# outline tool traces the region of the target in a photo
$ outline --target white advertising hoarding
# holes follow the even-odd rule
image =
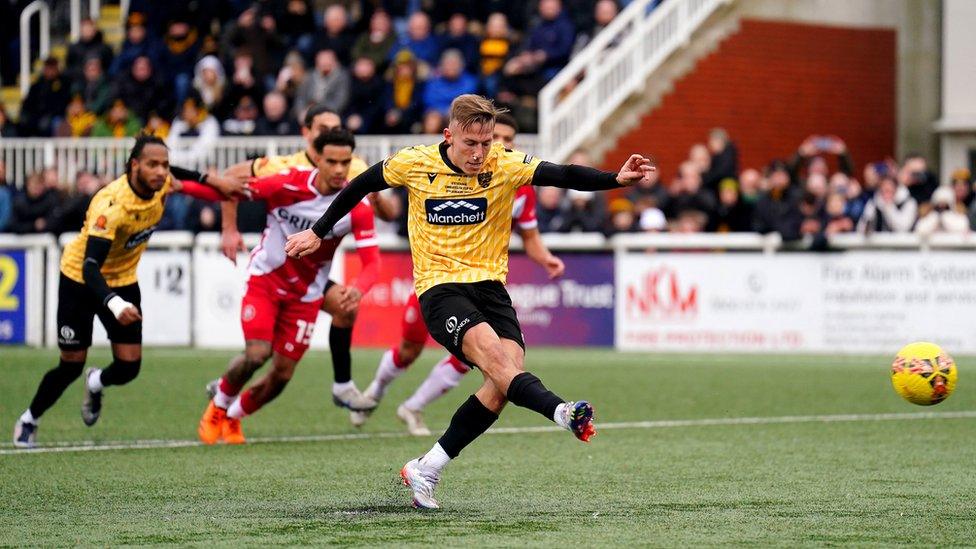
[[[946,252],[930,253],[857,252],[845,254],[760,255],[756,254],[659,254],[627,253],[618,255],[616,267],[616,344],[619,349],[681,351],[788,351],[893,353],[908,341],[931,340],[956,353],[976,353],[976,323],[970,321],[976,311],[976,258],[970,254]]]
[[[248,256],[240,254],[236,266],[215,249],[197,247],[193,251],[194,273],[194,342],[197,347],[207,348],[244,349],[244,340],[240,320],[241,302],[246,288]],[[311,342],[311,348],[316,349],[328,348],[328,334],[331,317],[320,311]],[[337,265],[341,260],[341,254],[337,253],[333,263],[332,280],[340,280]]]
[[[144,252],[137,269],[142,303],[141,305],[143,320],[143,341],[145,345],[182,346],[191,345],[191,272],[189,251],[166,251],[149,249]],[[93,345],[108,345],[108,340],[104,328],[96,317],[93,332]]]

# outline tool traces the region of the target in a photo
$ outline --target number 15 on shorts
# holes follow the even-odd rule
[[[310,322],[298,319],[300,320],[296,320],[297,330],[295,340],[298,343],[305,346],[309,345],[315,326],[315,322]]]

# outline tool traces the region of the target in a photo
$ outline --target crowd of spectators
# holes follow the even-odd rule
[[[839,233],[965,233],[976,229],[976,183],[967,168],[953,171],[950,184],[941,186],[921,155],[909,154],[900,164],[891,159],[867,163],[858,177],[845,142],[836,136],[809,136],[789,159],[774,159],[762,170],[739,166],[738,151],[726,131],[716,127],[708,134],[706,143],[693,145],[669,182],[661,170],[635,186],[613,195],[545,187],[537,188],[537,213],[540,232],[599,232],[608,236],[631,232],[741,232],[778,233],[787,241],[809,239],[815,249],[826,249],[829,237]],[[72,181],[59,181],[57,169],[51,168],[30,175],[19,190],[7,182],[4,164],[0,160],[0,232],[31,233],[79,230],[89,198],[108,181],[96,174],[80,171]],[[173,194],[159,228],[163,230],[219,231],[219,206]],[[201,106],[185,104],[186,118],[200,120],[196,127],[217,126],[211,117],[200,117]],[[593,165],[587,152],[577,151],[566,162],[581,165]],[[278,97],[277,110],[285,108]],[[177,121],[175,127],[189,122]]]
[[[320,102],[343,114],[346,126],[360,134],[440,133],[449,101],[461,93],[486,93],[512,112],[524,132],[535,131],[535,99],[542,86],[628,3],[611,0],[465,1],[429,0],[340,1],[332,0],[176,0],[165,2],[133,0],[120,50],[106,46],[94,20],[81,20],[79,40],[70,46],[65,69],[53,58],[46,60],[23,103],[19,120],[14,122],[0,106],[0,136],[133,136],[144,129],[168,138],[174,164],[191,164],[208,152],[208,144],[223,136],[288,136],[298,134],[298,121],[307,105]],[[825,246],[829,235],[845,232],[964,232],[976,228],[976,210],[971,173],[957,169],[949,186],[941,187],[921,155],[870,162],[858,175],[843,139],[816,134],[803,141],[791,157],[771,161],[764,167],[740,167],[735,142],[718,127],[690,148],[686,161],[625,192],[609,195],[544,188],[538,190],[539,227],[544,232],[742,232],[778,232],[786,241],[809,237],[817,248]],[[30,175],[17,193],[6,182],[0,162],[0,232],[58,232],[78,229],[88,198],[105,183],[99,175],[82,172],[71,182],[60,182],[54,169]],[[161,228],[207,230],[219,228],[219,208],[174,196]],[[578,151],[568,162],[586,165],[593,163],[586,151]],[[188,138],[195,140],[193,148],[180,145]]]
[[[716,127],[708,134],[706,143],[694,144],[672,178],[666,181],[667,173],[657,172],[648,180],[608,200],[600,194],[545,188],[538,189],[539,228],[543,232],[599,231],[607,235],[630,232],[740,232],[779,233],[787,242],[808,238],[815,249],[826,249],[829,237],[838,233],[913,232],[928,234],[936,232],[964,233],[976,229],[976,197],[972,175],[966,168],[953,171],[950,184],[942,186],[921,155],[909,154],[900,164],[891,158],[866,164],[859,178],[844,140],[836,136],[813,135],[804,140],[790,158],[773,160],[760,170],[748,166],[740,170],[737,148],[725,130]],[[580,150],[568,162],[589,165],[588,155]]]
[[[23,102],[19,121],[14,125],[0,112],[0,131],[21,136],[132,136],[146,126],[162,136],[233,135],[295,135],[295,123],[309,104],[322,102],[344,115],[346,124],[358,134],[438,133],[449,101],[461,93],[484,93],[510,109],[526,132],[536,127],[536,96],[541,88],[595,32],[611,21],[621,7],[615,0],[462,1],[428,0],[343,1],[329,0],[176,0],[161,2],[133,0],[125,27],[125,38],[118,51],[106,45],[95,21],[82,19],[79,39],[70,45],[64,69],[55,57],[46,60]],[[187,102],[194,103],[189,114],[184,107]]]

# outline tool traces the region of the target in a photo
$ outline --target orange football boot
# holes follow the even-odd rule
[[[240,418],[230,418],[225,416],[222,426],[221,435],[226,444],[244,444],[246,441],[241,428],[241,422]]]
[[[223,432],[223,426],[227,419],[225,410],[216,406],[211,399],[202,417],[198,426],[198,434],[201,441],[205,444],[212,445],[220,440]]]

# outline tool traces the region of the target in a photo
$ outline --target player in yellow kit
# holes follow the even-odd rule
[[[91,200],[80,235],[68,244],[62,255],[57,314],[58,341],[61,352],[59,365],[45,374],[29,407],[18,420],[14,432],[14,445],[20,448],[34,447],[38,421],[43,413],[55,403],[70,384],[81,375],[92,339],[93,319],[97,315],[104,326],[112,343],[113,363],[104,369],[89,369],[85,376],[86,388],[82,411],[82,420],[90,427],[99,419],[103,387],[122,385],[134,380],[140,371],[142,334],[139,284],[137,280],[137,267],[148,241],[163,213],[166,195],[172,188],[208,200],[220,200],[241,189],[228,179],[214,177],[212,183],[226,193],[222,194],[210,187],[190,182],[174,182],[170,172],[182,179],[204,181],[207,176],[170,166],[166,144],[156,136],[138,136],[127,163],[127,173],[100,190]]]
[[[514,194],[519,187],[530,184],[590,190],[606,190],[636,183],[654,170],[649,160],[640,155],[631,155],[617,174],[580,166],[551,164],[492,143],[492,132],[498,112],[490,100],[474,95],[461,95],[452,102],[448,127],[444,132],[444,141],[438,145],[410,147],[371,167],[343,190],[312,229],[293,235],[286,246],[287,254],[298,257],[314,252],[335,224],[367,194],[393,186],[406,186],[409,198],[408,223],[416,289],[424,319],[433,337],[459,359],[480,369],[486,379],[480,389],[458,408],[446,431],[426,455],[408,462],[400,471],[405,483],[412,489],[415,507],[438,508],[434,493],[444,466],[492,424],[508,401],[542,414],[586,442],[594,433],[593,408],[587,401],[567,402],[547,389],[537,377],[523,370],[524,344],[517,316],[504,286],[508,268],[508,250]]]

